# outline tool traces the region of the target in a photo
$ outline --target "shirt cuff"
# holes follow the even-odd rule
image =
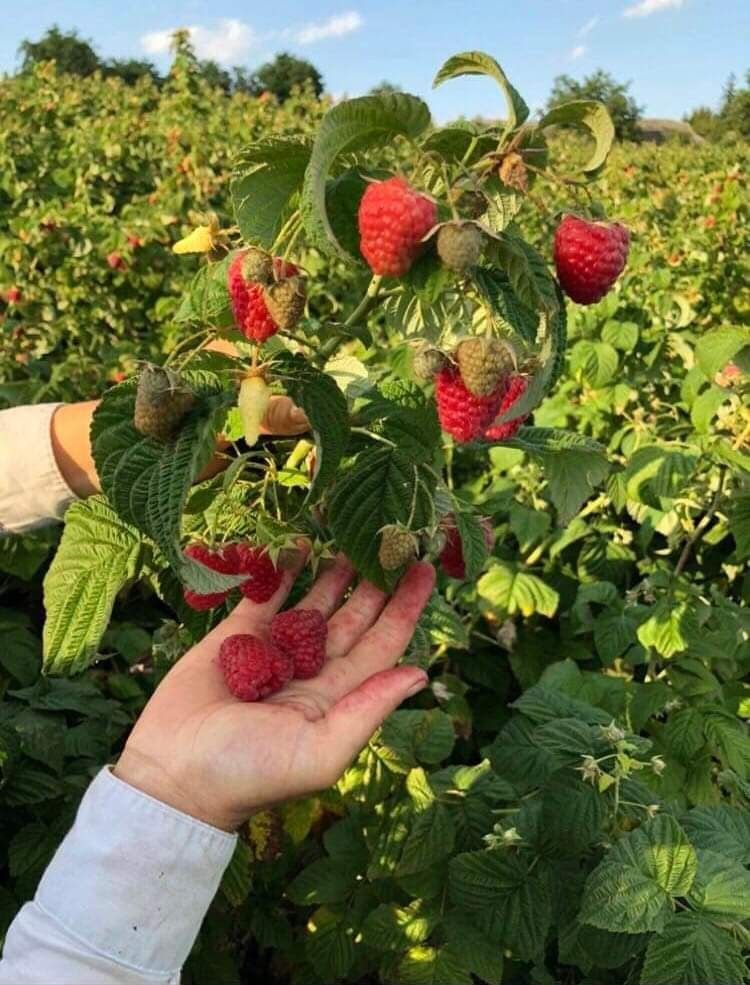
[[[62,476],[53,451],[51,433],[52,418],[60,403],[49,403],[16,407],[0,411],[0,532],[23,533],[62,518],[68,506],[77,498]]]
[[[183,966],[236,845],[236,837],[184,814],[127,785],[105,768],[95,778],[82,800],[74,824],[44,874],[36,894],[36,903],[74,936],[100,954],[129,967],[153,974],[174,974]]]

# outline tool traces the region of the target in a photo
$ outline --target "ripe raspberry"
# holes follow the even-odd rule
[[[113,252],[107,255],[107,263],[110,268],[117,271],[124,270],[126,265],[124,260],[120,254],[116,252]]]
[[[295,327],[303,314],[306,301],[306,292],[303,280],[296,276],[284,278],[277,283],[272,283],[265,287],[263,297],[265,304],[270,316],[280,330],[287,331]]]
[[[233,695],[243,701],[255,701],[260,700],[278,691],[292,679],[293,667],[291,659],[274,646],[252,635],[235,635],[226,638],[221,645],[218,659],[226,684]]]
[[[446,543],[439,557],[441,567],[444,573],[453,578],[465,579],[466,571],[461,538],[453,516],[449,515],[443,522],[443,528],[446,535]],[[485,518],[480,521],[487,550],[491,550],[495,539],[493,530],[490,521]]]
[[[212,549],[202,543],[195,543],[187,546],[183,552],[186,556],[204,565],[214,571],[225,574],[232,574],[237,573],[238,566],[236,558],[236,544],[229,544],[217,549]],[[224,602],[230,591],[205,594],[200,594],[188,589],[184,589],[184,600],[189,607],[197,611],[207,611],[216,607]]]
[[[450,269],[459,273],[463,273],[478,262],[484,244],[484,236],[481,230],[474,222],[467,221],[445,223],[440,229],[437,238],[437,252],[443,263]]]
[[[282,574],[281,570],[277,569],[265,549],[258,547],[252,547],[246,544],[239,544],[235,546],[237,563],[234,573],[249,575],[249,580],[240,585],[240,590],[244,597],[258,604],[267,602],[275,593],[281,584]]]
[[[620,223],[592,222],[567,214],[557,228],[554,245],[554,258],[559,282],[566,294],[575,302],[585,305],[596,303],[606,295],[624,269],[629,251],[629,231]]]
[[[433,379],[434,376],[447,366],[448,362],[447,356],[440,350],[429,345],[425,345],[416,350],[413,357],[412,368],[415,376],[419,379],[426,382]]]
[[[386,525],[381,532],[378,559],[384,571],[393,571],[407,564],[414,558],[416,551],[416,541],[414,535],[408,530],[397,525]]]
[[[361,253],[374,274],[397,277],[405,275],[419,254],[423,237],[437,223],[437,207],[432,201],[415,191],[403,178],[393,177],[387,180],[369,184],[360,202],[358,214]]]
[[[458,442],[468,442],[477,439],[496,417],[503,391],[502,386],[488,396],[480,397],[473,394],[464,385],[457,368],[451,366],[441,371],[436,378],[436,398],[439,418],[442,429],[453,436]]]
[[[13,286],[6,291],[6,300],[9,305],[16,304],[20,302],[22,297],[22,292],[19,287]]]
[[[271,623],[270,634],[272,644],[292,659],[295,679],[310,679],[318,674],[325,659],[325,649],[327,637],[327,623],[324,617],[318,610],[293,609],[277,614]]]
[[[459,344],[456,351],[456,357],[462,381],[469,391],[477,396],[487,396],[495,391],[503,379],[515,368],[516,360],[514,351],[510,344],[499,339],[475,337],[466,339]]]
[[[257,266],[246,258],[253,255],[248,251],[238,254],[230,264],[228,272],[228,285],[236,326],[243,335],[250,340],[260,343],[265,341],[279,330],[279,326],[273,319],[264,300],[264,283],[247,279],[245,272],[245,264],[249,264],[251,272],[258,272]],[[294,265],[286,263],[280,258],[274,258],[273,269],[275,276],[281,280],[294,276],[299,272]]]
[[[182,420],[194,405],[194,394],[181,380],[179,375],[169,369],[148,365],[141,372],[136,393],[133,423],[139,433],[163,442],[169,440],[177,430]]]
[[[506,380],[499,408],[495,416],[499,417],[511,409],[526,391],[527,387],[526,377],[514,376]],[[528,418],[528,414],[526,414],[487,428],[484,435],[487,440],[496,441],[504,441],[513,437]]]

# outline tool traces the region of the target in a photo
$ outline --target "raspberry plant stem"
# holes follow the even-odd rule
[[[349,327],[355,324],[365,316],[374,305],[380,290],[382,279],[381,275],[375,275],[371,279],[366,292],[360,302],[343,323],[343,327]],[[318,362],[324,364],[334,353],[342,342],[342,337],[337,335],[330,338],[319,347],[318,354]]]

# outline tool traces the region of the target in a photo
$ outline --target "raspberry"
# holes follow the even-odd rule
[[[236,556],[237,545],[229,544],[214,550],[201,543],[194,543],[185,548],[184,554],[188,557],[199,562],[214,571],[225,574],[232,574],[237,573],[238,567]],[[184,589],[184,600],[189,607],[197,611],[208,611],[223,603],[229,595],[229,591],[205,594],[200,594],[188,589]]]
[[[487,396],[494,392],[503,379],[515,368],[516,363],[515,354],[510,344],[496,338],[484,338],[476,337],[464,340],[457,346],[456,357],[462,381],[469,391],[477,396]]]
[[[265,603],[274,595],[281,583],[282,573],[274,564],[265,549],[258,547],[251,547],[246,544],[237,544],[235,548],[237,560],[236,573],[249,575],[249,580],[240,585],[240,590],[243,596],[256,603]]]
[[[596,303],[606,295],[624,269],[629,251],[629,231],[620,223],[592,222],[567,214],[557,228],[554,245],[554,258],[559,282],[566,294],[575,302],[585,305]]]
[[[443,572],[449,576],[458,579],[464,579],[466,572],[461,538],[453,517],[449,515],[443,522],[443,526],[447,539],[439,558]],[[491,524],[486,518],[480,521],[487,550],[491,550],[495,539]]]
[[[369,184],[360,202],[358,214],[361,253],[374,274],[395,277],[403,276],[409,269],[421,250],[423,237],[437,223],[437,207],[431,200],[416,192],[403,178],[393,177],[387,180]]]
[[[226,684],[233,695],[243,701],[255,701],[260,700],[278,691],[292,679],[293,668],[291,659],[274,646],[251,635],[235,635],[226,638],[221,645],[218,659]]]
[[[154,366],[146,366],[141,373],[137,387],[133,422],[137,431],[143,435],[162,441],[167,441],[174,435],[184,417],[194,404],[194,396],[188,387],[184,385],[177,374],[170,370]]]
[[[503,390],[502,386],[488,396],[480,397],[473,394],[464,385],[457,368],[451,366],[443,370],[438,374],[436,382],[436,395],[438,414],[443,431],[450,433],[458,442],[468,442],[478,438],[496,417],[502,396]]]
[[[264,296],[264,283],[247,279],[245,272],[246,266],[250,267],[250,272],[262,273],[262,269],[251,261],[253,254],[248,251],[238,254],[230,264],[228,272],[228,287],[236,326],[243,335],[250,340],[260,343],[265,341],[279,330],[279,326],[273,319],[268,309]],[[294,265],[286,263],[280,258],[274,258],[273,263],[273,274],[281,280],[295,276],[299,272]]]
[[[381,530],[378,558],[382,568],[386,571],[393,571],[407,564],[414,558],[416,550],[416,541],[414,535],[407,529],[394,525],[387,525]]]
[[[438,373],[448,365],[448,357],[440,350],[429,345],[425,345],[417,349],[413,357],[412,368],[415,376],[419,379],[426,382],[432,379]]]
[[[298,679],[310,679],[318,674],[324,662],[327,633],[327,623],[324,617],[317,609],[291,609],[276,615],[271,623],[270,634],[272,643],[291,658],[294,668],[294,677]]]
[[[263,297],[267,309],[272,319],[281,330],[288,331],[296,326],[303,314],[306,301],[306,292],[303,279],[293,276],[267,286],[264,290]]]
[[[499,417],[511,409],[525,392],[527,388],[527,381],[525,377],[513,376],[506,381],[501,400],[496,416]],[[527,414],[521,416],[487,428],[484,435],[486,439],[494,441],[503,441],[513,438],[529,416]]]
[[[6,300],[9,305],[16,304],[20,302],[22,298],[22,292],[20,288],[16,286],[12,286],[6,293]]]
[[[484,239],[482,231],[474,222],[468,221],[447,223],[440,228],[437,238],[437,251],[440,258],[447,267],[455,272],[462,273],[476,264],[482,251]]]

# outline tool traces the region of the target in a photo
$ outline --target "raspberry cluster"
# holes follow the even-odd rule
[[[275,565],[264,548],[245,543],[229,543],[215,549],[199,543],[188,545],[184,554],[218,573],[233,575],[244,575],[248,578],[239,585],[242,595],[256,603],[264,603],[272,597],[280,585],[282,573]],[[185,601],[195,611],[204,611],[212,609],[224,602],[230,593],[229,591],[206,594],[200,594],[187,589],[183,592]]]
[[[237,254],[229,266],[227,278],[235,323],[240,332],[249,340],[259,343],[264,342],[283,327],[273,318],[267,302],[267,292],[269,288],[264,279],[268,277],[283,285],[286,280],[294,278],[298,288],[298,267],[278,257],[274,258],[269,269],[258,264],[248,264],[248,259],[253,260],[255,251],[245,251]]]

